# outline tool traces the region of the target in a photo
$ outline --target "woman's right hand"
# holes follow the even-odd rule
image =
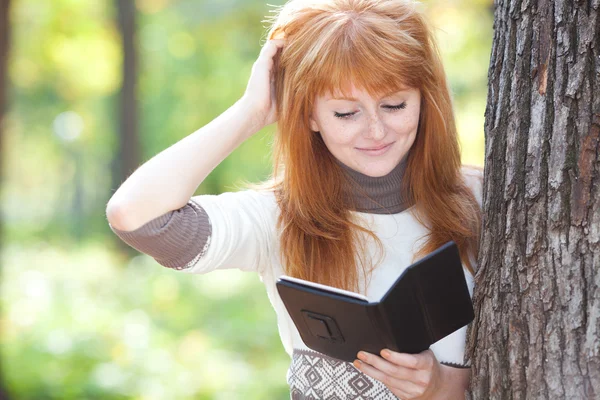
[[[258,58],[253,65],[246,90],[240,101],[244,104],[244,108],[253,114],[253,119],[256,126],[256,132],[264,127],[277,121],[275,95],[275,90],[273,70],[275,57],[278,52],[286,43],[285,39],[274,39],[267,41],[261,50]]]

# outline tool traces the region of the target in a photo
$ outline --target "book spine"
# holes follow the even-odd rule
[[[369,308],[369,314],[374,326],[376,327],[378,335],[385,347],[393,351],[397,351],[398,347],[392,333],[390,322],[382,303],[377,303]]]

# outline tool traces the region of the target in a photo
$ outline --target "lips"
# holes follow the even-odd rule
[[[394,143],[389,143],[377,147],[365,148],[357,148],[358,150],[362,150],[373,151],[380,150]]]
[[[355,148],[364,155],[370,157],[378,157],[382,156],[387,153],[391,148],[395,142],[393,142],[388,144],[375,147],[367,148]]]

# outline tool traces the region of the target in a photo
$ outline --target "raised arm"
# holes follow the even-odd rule
[[[284,43],[278,39],[266,43],[253,67],[246,91],[240,100],[211,122],[158,154],[142,165],[121,185],[108,202],[106,212],[108,220],[112,227],[124,231],[133,231],[153,220],[171,211],[180,209],[186,205],[199,185],[214,168],[244,141],[265,126],[276,121],[275,106],[271,81],[271,72],[273,65],[273,57]]]

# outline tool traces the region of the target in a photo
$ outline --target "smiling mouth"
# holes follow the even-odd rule
[[[389,146],[393,144],[393,142],[385,145],[374,148],[356,148],[359,150],[371,151],[375,151],[380,150]]]

